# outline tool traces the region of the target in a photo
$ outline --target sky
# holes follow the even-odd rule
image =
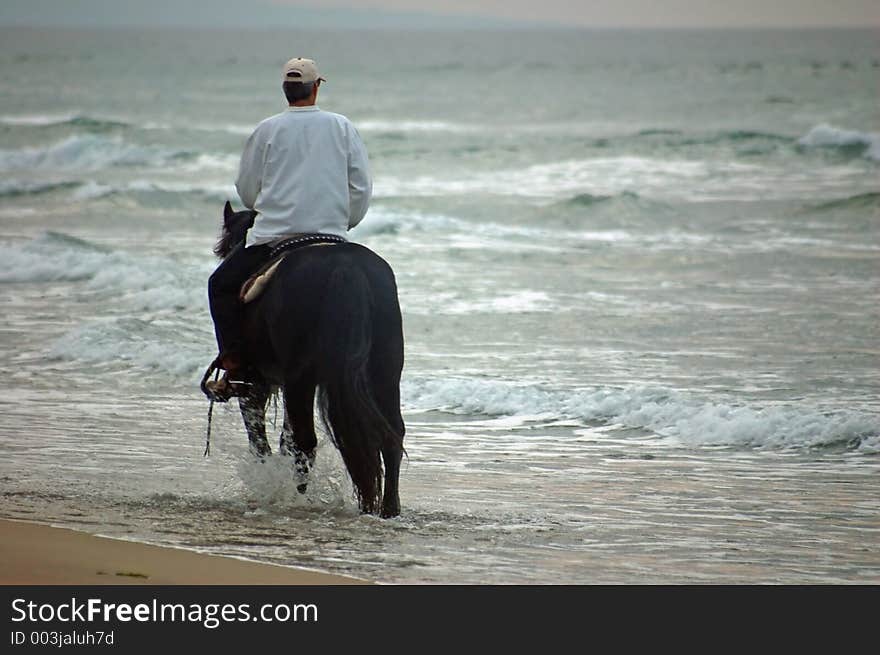
[[[675,26],[749,26],[840,25],[863,26],[867,24],[880,25],[880,0],[323,0],[320,6],[375,8],[390,10],[409,11],[416,7],[437,14],[476,14],[527,22],[551,22],[589,27],[610,26],[668,27]],[[296,6],[305,4],[294,0],[272,0],[274,4]]]
[[[147,26],[250,27],[506,27],[553,26],[595,28],[612,27],[643,28],[704,27],[880,27],[880,0],[0,0],[0,25],[105,26],[124,25]]]

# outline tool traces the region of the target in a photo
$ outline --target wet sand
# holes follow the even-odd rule
[[[9,585],[305,585],[333,585],[368,584],[364,581],[333,574],[253,562],[96,536],[71,530],[18,521],[0,520],[0,584]]]

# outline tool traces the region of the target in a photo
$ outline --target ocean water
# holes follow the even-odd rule
[[[880,583],[880,102],[880,46],[871,31],[739,32],[326,32],[64,31],[2,30],[0,59],[0,516],[62,525],[109,536],[336,572],[388,583]],[[284,108],[277,77],[285,59],[299,54],[316,58],[326,78],[318,104],[352,118],[369,148],[375,183],[373,207],[351,237],[379,252],[397,271],[408,357],[402,385],[407,451],[401,478],[402,517],[388,521],[359,515],[338,455],[323,438],[310,491],[300,497],[282,458],[252,463],[235,407],[216,407],[211,456],[203,459],[207,408],[197,383],[215,351],[205,292],[224,201],[240,206],[233,184],[243,141],[259,120]]]

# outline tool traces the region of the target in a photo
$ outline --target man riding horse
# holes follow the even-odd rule
[[[219,265],[209,280],[209,300],[220,354],[211,366],[225,370],[223,379],[207,382],[204,389],[210,398],[223,401],[242,393],[244,388],[233,381],[246,379],[248,364],[244,347],[242,305],[239,296],[243,283],[267,262],[275,244],[302,235],[323,235],[344,241],[346,233],[363,219],[370,202],[372,186],[366,149],[356,129],[345,116],[321,110],[315,103],[322,81],[313,59],[293,58],[283,67],[283,90],[289,105],[286,110],[262,121],[247,141],[241,159],[236,188],[244,205],[257,213],[243,244],[238,245]]]

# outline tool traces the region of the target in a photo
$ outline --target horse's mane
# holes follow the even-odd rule
[[[257,213],[252,210],[248,210],[237,212],[232,212],[231,209],[225,215],[219,238],[212,252],[219,258],[225,258],[239,242],[243,240],[247,231],[252,226]]]
[[[232,241],[233,236],[229,230],[224,226],[221,230],[220,236],[213,249],[213,253],[219,258],[225,258],[236,244]]]

